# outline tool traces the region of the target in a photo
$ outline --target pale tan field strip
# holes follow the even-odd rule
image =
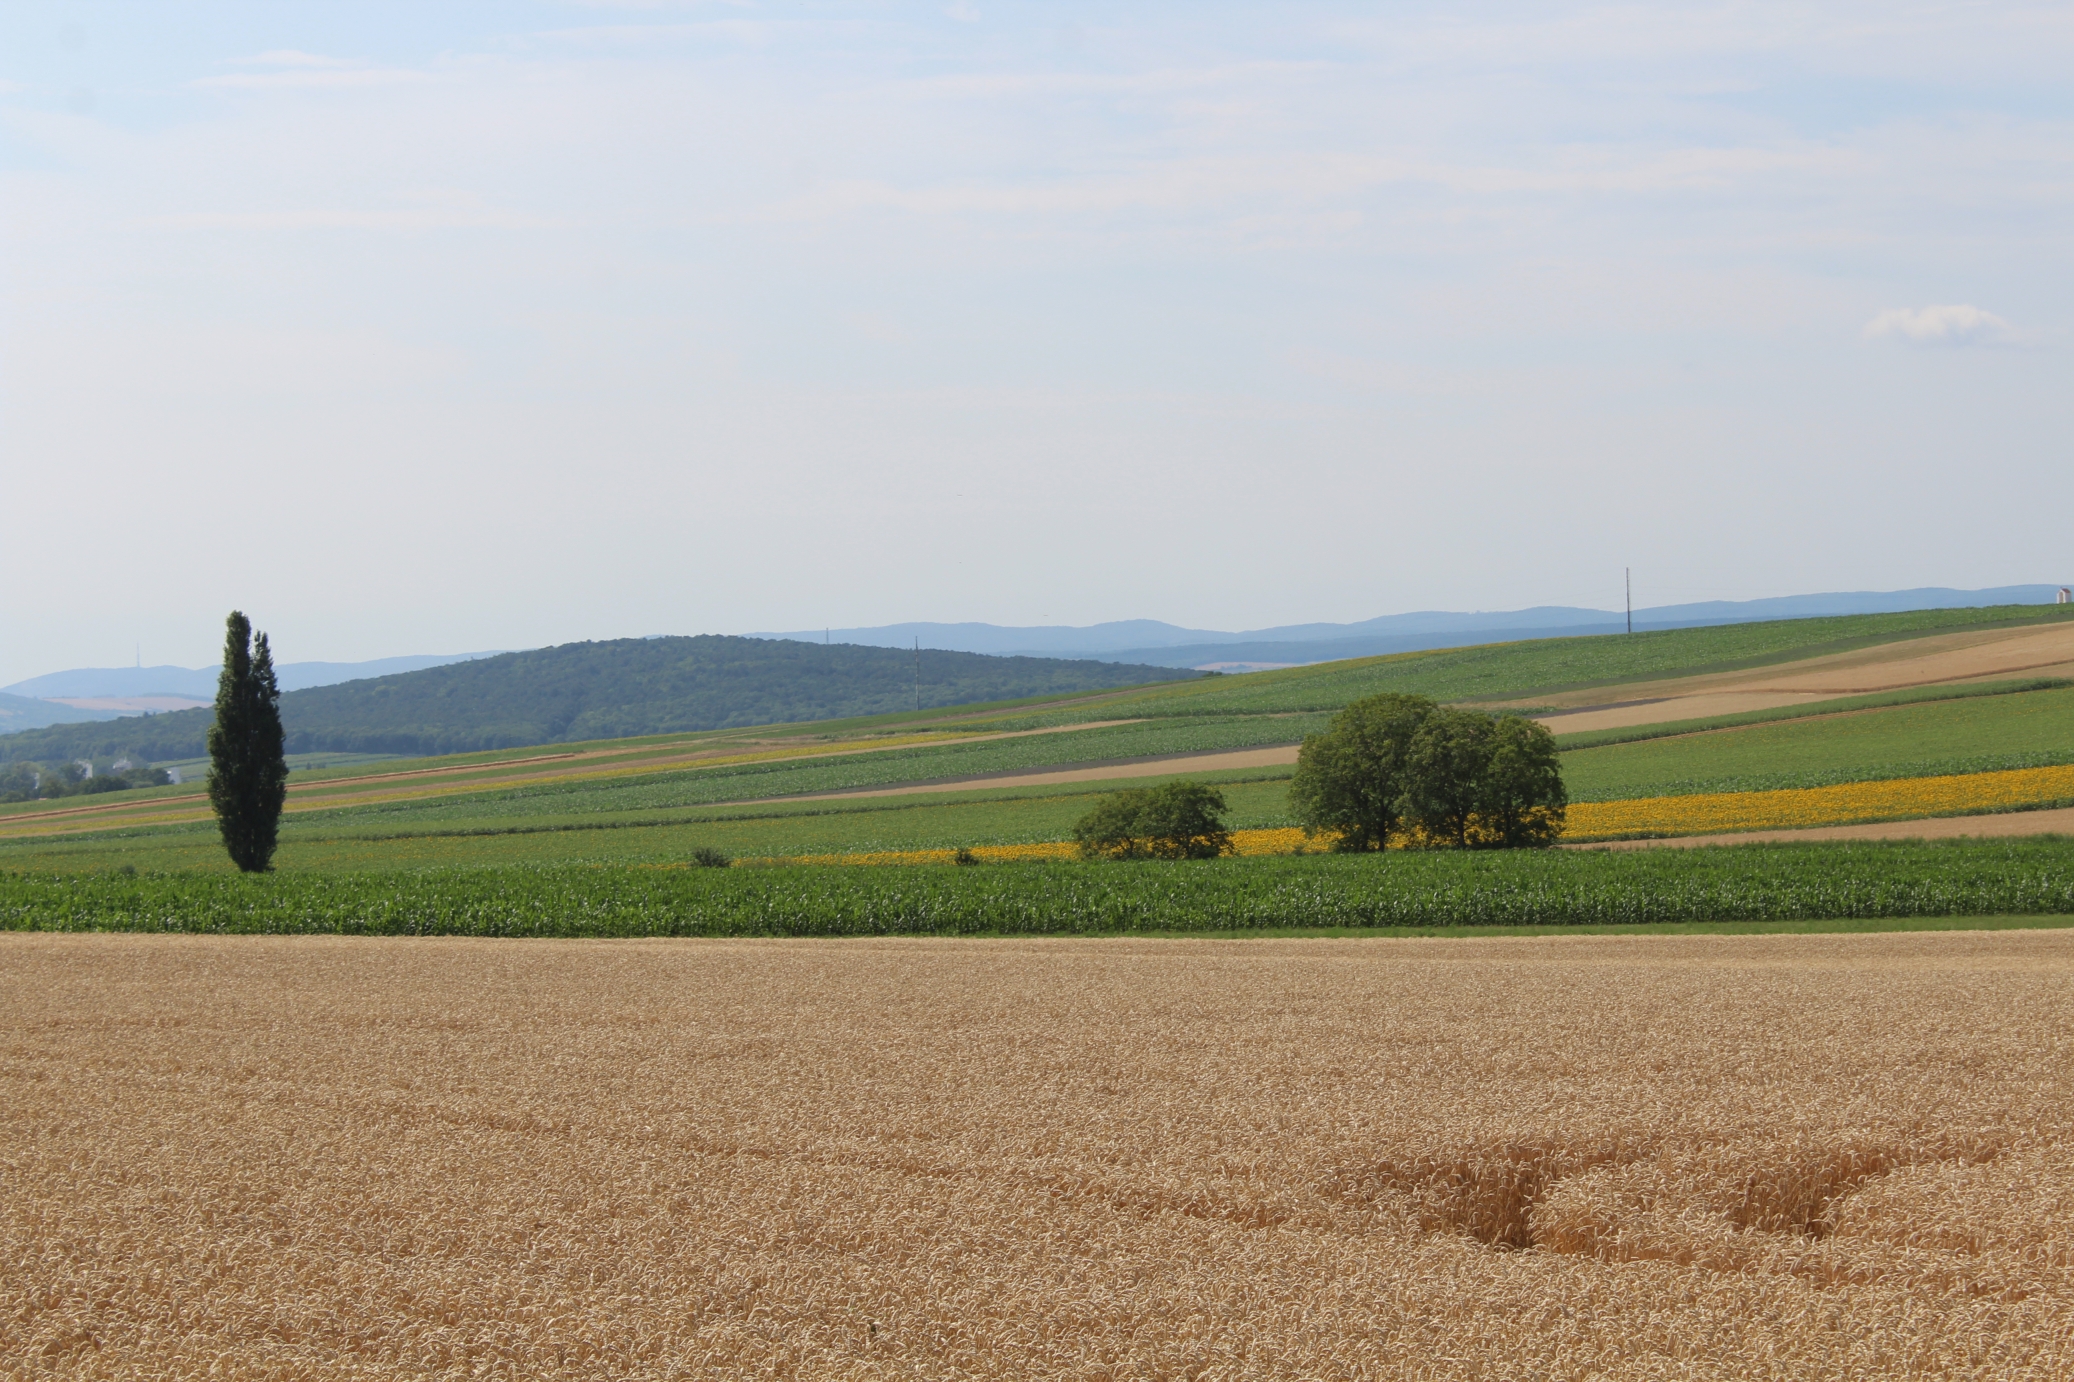
[[[801,1378],[2065,1378],[2074,1375],[2074,931],[1807,937],[1575,937],[1482,941],[648,943],[17,935],[0,936],[0,1371],[14,1378],[796,1377]]]
[[[2074,676],[2074,623],[2035,627],[1936,635],[1767,667],[1533,697],[1525,704],[1560,707],[1566,712],[1543,719],[1555,732],[1565,734],[1655,724],[1806,704],[1843,697],[1928,686],[2024,676]]]
[[[1627,849],[1805,841],[1985,838],[2012,838],[2054,834],[2074,834],[2074,807],[1897,821],[1578,844],[1569,848]]]

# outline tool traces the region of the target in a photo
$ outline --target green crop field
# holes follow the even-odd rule
[[[585,865],[259,875],[0,872],[0,929],[537,936],[1094,934],[1140,932],[1240,932],[1270,928],[1596,925],[1986,915],[2061,915],[2074,911],[2074,839],[2015,842],[1753,846],[1640,852],[1552,851],[1232,859],[1191,864],[1028,864],[974,868],[634,868]]]
[[[1601,801],[1645,796],[1800,787],[2074,762],[2074,688],[1914,704],[1568,751],[1562,757],[1564,776],[1574,801]]]
[[[401,820],[390,814],[340,812],[286,819],[275,867],[287,873],[552,863],[675,864],[703,845],[738,857],[940,849],[1062,840],[1102,792],[1142,781],[1127,779],[1100,783],[906,797],[845,799],[660,813],[639,811],[526,817],[452,815],[439,821]],[[95,871],[129,866],[150,871],[231,871],[212,823],[199,823],[142,830],[0,841],[0,870]],[[1230,823],[1238,830],[1288,825],[1287,780],[1243,771],[1195,775],[1197,780],[1218,783],[1231,804]]]
[[[1001,772],[1049,770],[1069,765],[1160,755],[1207,752],[1295,742],[1326,725],[1329,715],[1282,716],[1276,715],[1130,724],[972,743],[913,747],[805,761],[778,761],[569,783],[550,783],[471,795],[464,800],[347,809],[430,821],[460,814],[510,816],[663,809],[803,794],[857,790]]]

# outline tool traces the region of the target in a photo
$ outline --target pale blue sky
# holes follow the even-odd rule
[[[1432,608],[1618,603],[1621,566],[1637,568],[1637,603],[2074,579],[2069,243],[2074,243],[2074,12],[2067,5],[1441,5],[75,4],[19,0],[0,10],[0,493],[14,593],[0,605],[0,684],[65,665],[211,660],[225,609],[246,607],[289,660],[347,659],[641,634],[934,620],[1056,624],[1143,616],[1224,629]]]

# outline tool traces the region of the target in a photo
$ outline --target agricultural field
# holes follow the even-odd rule
[[[1231,786],[1235,828],[1276,831],[1292,826],[1282,789],[1300,741],[1351,696],[1382,689],[1505,694],[1585,703],[1554,716],[1573,801],[1572,840],[1610,839],[2036,809],[2074,800],[2057,780],[2008,773],[2074,765],[2074,687],[2045,673],[2074,649],[2074,622],[2034,607],[1669,631],[1626,639],[1563,639],[1426,653],[948,712],[352,765],[295,774],[278,865],[287,871],[566,862],[671,863],[702,846],[753,859],[887,854],[1056,843],[1101,790],[1178,775]],[[0,868],[224,868],[204,799],[192,785],[0,807]],[[1669,667],[1684,678],[1547,690],[1587,670],[1650,677]],[[1689,709],[1726,706],[1722,713],[1680,719]]]
[[[1906,705],[1565,751],[1563,775],[1574,801],[1607,801],[1646,796],[1755,791],[2074,763],[2074,687]]]
[[[679,863],[700,845],[748,858],[1035,843],[1062,840],[1105,790],[1150,779],[1127,779],[1082,786],[789,802],[677,812],[471,813],[464,804],[441,809],[431,820],[415,812],[345,814],[321,819],[289,818],[277,867],[287,871],[561,862],[656,864]],[[211,823],[115,835],[97,833],[68,838],[30,837],[0,844],[0,869],[229,869]],[[1229,819],[1240,829],[1288,826],[1286,769],[1263,781],[1259,772],[1193,774],[1194,779],[1217,782],[1233,808]]]
[[[623,771],[620,764],[512,786],[470,784],[425,795],[299,810],[288,816],[279,866],[290,871],[554,862],[671,863],[702,846],[752,858],[891,853],[1061,841],[1103,790],[1158,779],[1173,763],[1145,762],[1143,778],[989,788],[986,781],[900,796],[823,796],[844,789],[874,790],[966,772],[1010,773],[1092,760],[1115,748],[1211,753],[1324,720],[1278,716],[1153,722],[977,742],[921,744],[868,753],[687,769],[665,757],[663,770]],[[1573,798],[1569,838],[1593,840],[1902,819],[2045,807],[2074,801],[2074,688],[2046,689],[1897,705],[1571,750],[1562,761]],[[0,835],[0,868],[228,868],[206,815],[197,809],[184,824]],[[1205,771],[1197,762],[1187,775],[1225,788],[1239,830],[1287,829],[1287,766]],[[807,799],[730,803],[747,782],[758,797]]]
[[[515,937],[1250,934],[1296,930],[1651,926],[1730,922],[1893,922],[1982,915],[2053,917],[2074,915],[2074,839],[1765,844],[1643,853],[1585,850],[1268,855],[1190,863],[1033,860],[1010,867],[845,867],[810,864],[727,868],[570,862],[424,865],[272,873],[79,871],[0,872],[0,931],[41,930]]]
[[[175,1376],[783,1377],[2058,1378],[2074,1373],[2074,1091],[2063,1036],[2074,1024],[2074,931],[1829,936],[1575,937],[1512,940],[603,942],[0,935],[1,1354],[11,1375],[88,1379]]]

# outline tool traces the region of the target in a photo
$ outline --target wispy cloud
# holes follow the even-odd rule
[[[233,65],[274,70],[230,73],[201,78],[191,84],[196,87],[227,89],[360,88],[386,86],[424,80],[426,73],[405,69],[375,67],[358,61],[294,50],[272,50],[234,61]]]
[[[415,205],[376,207],[313,207],[242,211],[207,211],[169,214],[147,218],[143,223],[154,229],[189,231],[262,231],[354,230],[404,232],[481,228],[538,229],[565,226],[567,222],[488,205],[469,193],[435,193],[418,196]]]
[[[364,65],[352,60],[310,53],[298,50],[271,50],[246,58],[234,60],[234,65],[298,68],[346,69]]]
[[[2004,318],[1969,304],[1930,305],[1919,309],[1897,308],[1878,313],[1863,329],[1867,339],[1887,338],[1924,346],[2012,345],[2020,342],[2020,333]]]

